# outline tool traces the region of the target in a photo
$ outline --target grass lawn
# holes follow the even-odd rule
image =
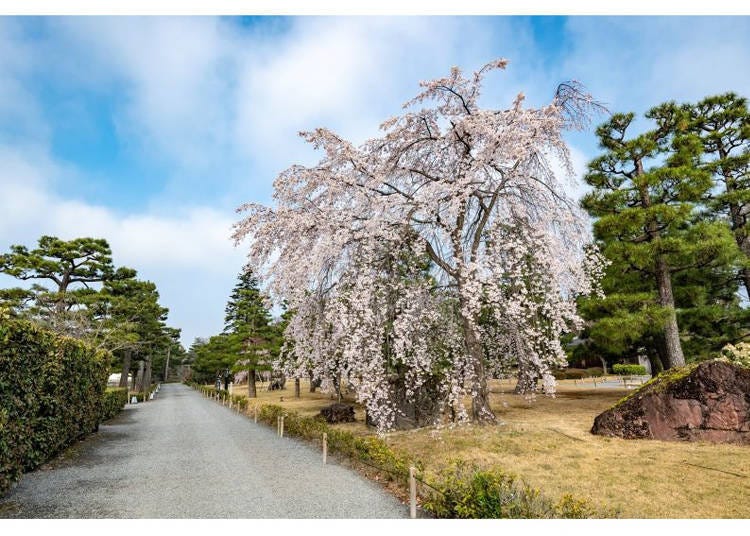
[[[386,440],[392,447],[424,462],[427,470],[438,470],[453,460],[461,459],[487,467],[494,466],[516,474],[553,499],[567,492],[588,499],[601,506],[614,509],[622,518],[750,518],[750,447],[701,443],[625,440],[595,436],[589,433],[594,417],[631,391],[624,389],[592,388],[567,380],[559,382],[558,395],[553,399],[542,397],[531,403],[512,393],[514,385],[506,380],[491,382],[491,403],[501,423],[496,426],[467,425],[440,429],[430,428],[389,433]],[[307,384],[303,382],[300,400],[293,397],[293,382],[288,382],[286,390],[268,392],[259,385],[258,402],[276,404],[305,415],[313,415],[332,401],[329,395],[308,392]],[[363,424],[364,411],[358,410],[358,422],[339,426],[361,434],[374,433]],[[247,392],[238,386],[233,394],[241,394]]]

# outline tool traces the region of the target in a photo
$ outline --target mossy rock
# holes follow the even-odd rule
[[[591,431],[595,434],[633,439],[649,439],[724,442],[750,444],[750,369],[719,359],[667,371],[653,379],[608,410],[596,417]]]

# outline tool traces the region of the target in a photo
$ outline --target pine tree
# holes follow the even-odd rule
[[[640,334],[647,337],[657,323],[660,332],[653,342],[665,368],[683,366],[685,362],[679,330],[673,281],[676,274],[730,264],[736,258],[737,249],[726,224],[702,218],[697,208],[713,185],[711,174],[698,166],[702,150],[701,140],[687,129],[689,122],[686,109],[670,102],[650,110],[645,116],[657,125],[654,129],[626,139],[635,114],[615,114],[596,131],[605,153],[591,162],[585,180],[594,190],[582,199],[582,206],[595,218],[594,232],[606,257],[612,261],[607,274],[616,281],[642,277],[653,283],[659,310],[649,309],[651,316],[637,303],[649,301],[643,293],[634,302],[626,300],[609,312],[610,317],[627,314],[631,324],[644,327]],[[623,296],[613,296],[612,304],[632,293],[627,289]],[[629,289],[649,293],[647,284],[643,289]]]
[[[259,282],[251,270],[247,269],[241,272],[225,309],[225,324],[224,335],[228,337],[227,342],[240,359],[235,360],[233,369],[237,371],[245,369],[248,373],[248,397],[256,397],[256,372],[260,370],[269,370],[272,350],[276,345],[276,334],[271,322],[272,318],[264,303],[263,297],[259,288]]]
[[[738,273],[749,299],[750,294],[750,119],[746,99],[731,92],[720,95],[708,97],[690,107],[691,117],[691,130],[699,135],[703,146],[704,155],[702,167],[714,177],[716,186],[710,193],[709,205],[715,215],[728,221],[736,242],[745,257]]]

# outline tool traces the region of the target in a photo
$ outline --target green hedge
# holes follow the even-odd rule
[[[586,375],[589,377],[595,378],[602,377],[604,374],[604,369],[601,367],[593,367],[585,369]]]
[[[77,340],[61,337],[22,320],[0,319],[0,494],[4,494],[23,472],[36,468],[75,441],[98,428],[102,412],[102,400],[106,385],[110,353],[90,348]]]
[[[102,411],[100,419],[102,421],[108,420],[119,414],[128,402],[128,388],[107,388],[104,394],[102,404]]]
[[[647,373],[645,366],[641,365],[629,364],[613,364],[613,372],[618,375],[628,376],[633,375],[646,375]]]
[[[582,369],[572,368],[568,368],[564,369],[558,370],[552,372],[553,376],[558,380],[571,379],[581,379],[586,378],[587,374],[586,370]]]
[[[420,481],[425,484],[418,485],[423,508],[437,517],[493,518],[510,517],[542,518],[557,517],[573,518],[596,517],[611,517],[611,512],[597,510],[586,501],[565,494],[557,504],[542,496],[539,491],[528,487],[515,477],[495,470],[485,471],[474,467],[469,470],[464,466],[456,466],[434,476],[425,475],[423,463],[412,460],[392,450],[383,439],[371,436],[357,436],[352,433],[329,425],[320,417],[306,417],[277,405],[257,404],[252,407],[253,414],[257,407],[257,420],[275,427],[279,416],[284,415],[284,431],[286,435],[297,437],[321,444],[323,432],[327,434],[328,452],[337,453],[373,468],[387,481],[399,482],[405,489],[408,485],[410,464],[417,469]],[[212,386],[188,383],[206,395],[225,401],[231,396],[225,391],[218,391]],[[240,404],[240,409],[250,409],[250,402],[246,397],[234,395],[231,401]]]

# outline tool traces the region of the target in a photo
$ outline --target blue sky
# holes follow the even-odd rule
[[[378,123],[400,111],[400,105],[416,93],[418,81],[444,75],[453,64],[472,71],[497,56],[510,59],[508,70],[490,77],[481,102],[488,107],[506,107],[520,90],[532,106],[548,102],[559,82],[576,78],[613,111],[642,111],[665,100],[693,100],[731,90],[750,97],[750,19],[746,17],[399,17],[247,17],[74,17],[26,18],[0,17],[0,251],[16,243],[32,246],[40,235],[105,237],[111,243],[116,264],[137,268],[141,277],[155,282],[170,313],[170,324],[183,329],[183,343],[221,330],[225,302],[245,257],[228,239],[237,206],[248,201],[270,202],[274,176],[293,163],[313,164],[316,156],[296,135],[298,131],[324,125],[357,142],[377,133]],[[568,136],[578,174],[597,152],[593,130]],[[10,278],[0,278],[0,285],[12,285]]]

